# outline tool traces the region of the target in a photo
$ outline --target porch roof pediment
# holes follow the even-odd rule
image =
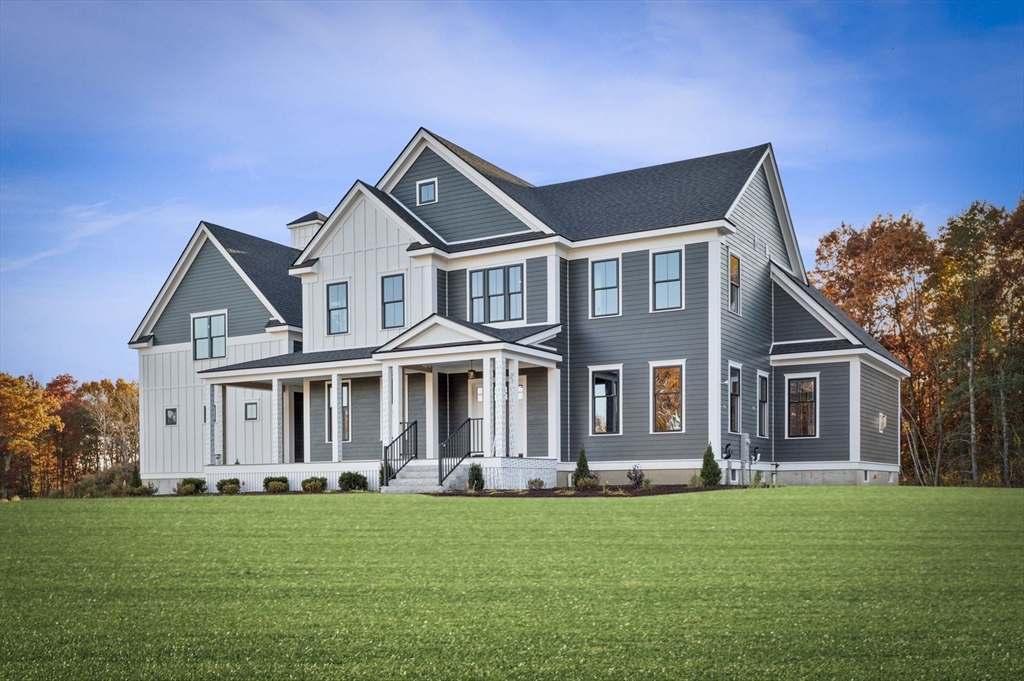
[[[560,331],[560,325],[556,324],[507,328],[497,328],[451,318],[434,313],[376,350],[374,357],[383,354],[444,347],[483,345],[498,343],[508,343],[526,346],[551,338]]]

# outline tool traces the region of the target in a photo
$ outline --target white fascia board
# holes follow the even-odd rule
[[[426,147],[430,149],[466,177],[514,216],[533,230],[549,234],[555,234],[553,230],[521,205],[499,189],[489,180],[452,152],[424,129],[420,129],[377,184],[378,189],[390,193],[394,187],[412,164]]]
[[[561,355],[533,346],[522,346],[517,344],[504,342],[493,342],[468,345],[460,345],[420,349],[400,350],[383,353],[374,353],[373,358],[378,361],[388,361],[406,359],[416,359],[423,363],[460,361],[480,358],[482,354],[501,352],[508,358],[514,357],[541,366],[553,368],[556,362],[561,361]]]
[[[729,218],[760,168],[764,167],[777,217],[782,230],[784,240],[791,263],[792,271],[806,284],[807,278],[794,227],[782,185],[772,146],[769,142],[768,148],[735,198],[725,216]]]
[[[381,372],[381,363],[370,359],[360,359],[310,364],[233,370],[198,374],[205,384],[234,384],[240,379],[245,379],[250,382],[255,379],[271,380],[275,378],[281,379],[329,377],[332,373],[340,373],[347,377],[370,376],[379,376]]]
[[[772,263],[771,279],[778,285],[820,323],[839,338],[845,339],[858,346],[863,345],[859,339],[843,325],[827,310],[805,292],[793,284],[784,274],[774,271],[777,265]]]
[[[297,276],[301,277],[303,275],[316,273],[314,266],[310,265],[309,266],[299,267],[293,267],[289,268],[289,274],[293,276]]]
[[[909,371],[863,347],[851,349],[797,353],[770,356],[770,365],[775,366],[784,366],[798,364],[813,364],[842,361],[850,361],[855,358],[865,359],[874,364],[878,369],[895,378],[911,376]]]
[[[129,348],[134,349],[139,349],[146,348],[154,346],[153,338],[151,336],[147,341],[139,343],[129,343]]]
[[[521,339],[516,343],[524,345],[535,345],[551,339],[558,335],[562,330],[561,324],[558,326],[537,334]]]
[[[279,326],[275,326],[266,328],[265,330],[267,333],[276,334],[284,332],[291,332],[302,333],[302,328],[297,326],[289,325],[283,325]]]
[[[150,307],[132,336],[133,340],[152,332],[152,327],[161,314],[200,250],[202,245],[209,236],[208,232],[201,221],[189,241],[186,245]]]
[[[378,348],[375,352],[392,352],[409,342],[413,341],[424,333],[438,326],[442,326],[450,330],[463,334],[468,341],[487,342],[494,342],[494,337],[463,325],[437,314],[433,314],[397,336]]]

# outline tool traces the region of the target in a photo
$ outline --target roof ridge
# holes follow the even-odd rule
[[[218,230],[222,230],[229,233],[242,236],[248,238],[257,240],[266,244],[301,253],[301,249],[297,249],[282,243],[235,229],[229,228],[204,220],[201,223],[209,228],[211,227]]]
[[[472,167],[486,176],[491,175],[498,179],[532,189],[534,185],[484,159],[443,137],[423,127],[423,130],[439,141]]]

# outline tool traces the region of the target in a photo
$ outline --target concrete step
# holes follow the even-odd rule
[[[433,484],[396,484],[397,481],[392,481],[390,485],[381,489],[381,493],[388,494],[427,494],[435,492],[442,492],[446,488]]]

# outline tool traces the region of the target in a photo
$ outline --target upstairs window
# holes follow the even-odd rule
[[[395,328],[404,326],[404,274],[382,276],[382,322],[383,328]]]
[[[592,370],[592,434],[619,434],[619,393],[620,369],[612,370]]]
[[[740,433],[741,419],[740,413],[741,407],[741,367],[736,365],[729,365],[729,377],[728,428],[730,433]]]
[[[619,292],[618,259],[593,262],[591,275],[592,289],[592,316],[596,317],[605,316],[619,315]]]
[[[329,334],[343,334],[348,333],[348,294],[347,281],[328,285],[327,290]]]
[[[504,267],[494,268],[472,272],[470,276],[470,320],[477,323],[486,323],[519,320],[523,319],[523,268],[521,264]]]
[[[741,267],[740,258],[736,255],[730,252],[729,257],[729,307],[730,311],[739,314],[741,310],[740,300],[741,280]]]
[[[653,255],[653,310],[661,310],[678,309],[682,307],[682,286],[681,251],[666,252]]]
[[[817,437],[817,375],[812,376],[787,376],[787,408],[788,414],[787,437],[792,438]]]
[[[193,354],[194,360],[204,360],[214,358],[222,358],[226,356],[226,320],[224,314],[192,317],[193,333]]]
[[[423,205],[437,202],[437,178],[420,181],[416,183],[417,196],[417,205]]]

